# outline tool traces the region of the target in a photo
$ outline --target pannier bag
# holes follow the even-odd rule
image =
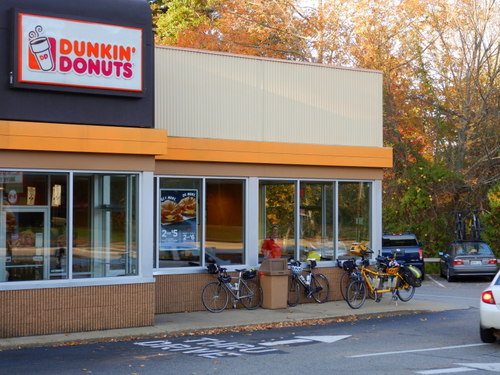
[[[342,264],[342,268],[346,271],[353,271],[355,269],[355,265],[354,260],[350,259],[352,260],[345,260]]]
[[[422,273],[420,269],[412,265],[407,266],[410,268],[410,269],[418,279],[421,279],[422,277]]]
[[[421,286],[421,272],[416,267],[409,265],[411,266],[401,266],[399,270],[399,272],[402,277],[410,286],[419,287]]]
[[[212,263],[207,265],[207,272],[210,274],[217,274],[219,270],[218,265],[214,263]]]

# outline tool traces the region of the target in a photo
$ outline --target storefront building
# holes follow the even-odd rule
[[[382,73],[153,46],[148,2],[127,0],[127,10],[116,0],[90,2],[84,10],[61,1],[28,2],[18,10],[14,1],[1,3],[0,48],[10,53],[0,55],[0,69],[10,74],[1,76],[0,127],[0,321],[0,337],[6,337],[151,325],[157,313],[201,310],[201,287],[214,277],[204,270],[209,261],[224,264],[228,269],[258,267],[264,257],[260,248],[273,229],[279,233],[282,257],[315,257],[332,284],[331,300],[339,298],[335,281],[339,274],[335,261],[355,242],[362,242],[378,250],[381,236],[381,185],[383,168],[392,167],[392,151],[382,145]]]

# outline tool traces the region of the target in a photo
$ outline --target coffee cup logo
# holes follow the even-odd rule
[[[47,37],[39,35],[44,31],[41,25],[37,25],[34,31],[29,32],[29,43],[30,49],[35,57],[37,62],[40,69],[44,71],[50,71],[54,69],[54,60],[52,54],[51,46]]]

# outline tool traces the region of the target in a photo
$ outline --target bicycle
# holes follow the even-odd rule
[[[465,219],[463,213],[460,211],[451,211],[456,214],[455,215],[455,233],[457,240],[465,240],[465,235],[466,237],[465,230]]]
[[[376,301],[380,301],[380,294],[385,293],[392,293],[392,300],[396,301],[399,297],[400,301],[406,302],[412,299],[414,295],[416,286],[420,286],[419,280],[411,269],[411,266],[407,267],[398,263],[395,259],[395,253],[392,259],[388,259],[383,257],[378,257],[377,260],[380,268],[375,272],[367,267],[369,265],[367,261],[363,262],[356,273],[351,276],[351,281],[348,286],[346,293],[346,301],[351,308],[356,309],[360,308],[365,302],[367,293],[372,293]],[[374,252],[366,250],[362,250],[362,254],[366,255]],[[387,282],[387,286],[383,284]]]
[[[347,288],[351,280],[352,274],[356,275],[356,272],[359,272],[356,261],[355,257],[345,260],[337,259],[337,263],[338,267],[344,270],[339,282],[339,288],[342,296],[345,301]],[[358,243],[353,243],[350,250],[351,254],[361,257],[361,263],[365,263],[364,255],[362,255],[360,251],[366,247]],[[371,298],[375,299],[373,294],[369,294]]]
[[[315,260],[308,259],[309,264],[305,278],[302,274],[304,270],[301,264],[301,262],[291,259],[289,263],[289,269],[292,271],[288,279],[288,294],[287,301],[288,305],[292,307],[297,305],[299,303],[300,295],[300,287],[304,288],[305,295],[308,299],[312,297],[317,303],[323,303],[327,301],[329,294],[330,287],[327,277],[320,273],[312,273],[317,264]]]
[[[471,228],[472,240],[475,241],[480,241],[481,239],[481,234],[482,230],[479,215],[481,211],[482,210],[473,210],[472,213],[472,221]]]
[[[262,290],[255,280],[251,280],[257,275],[254,269],[248,271],[245,269],[235,269],[240,274],[237,276],[231,276],[227,273],[227,269],[219,266],[215,263],[207,265],[207,269],[210,274],[217,274],[217,281],[211,282],[204,287],[202,291],[202,303],[207,310],[214,313],[223,311],[227,306],[231,295],[233,303],[233,308],[236,308],[238,301],[248,310],[254,310],[261,306],[262,300]]]
[[[342,261],[338,259],[337,260],[338,267],[343,269],[344,271],[340,279],[339,286],[340,291],[343,299],[346,300],[346,294],[347,288],[351,279],[352,274],[357,271],[356,261],[355,257],[350,259]]]

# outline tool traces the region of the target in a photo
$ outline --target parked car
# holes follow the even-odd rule
[[[488,343],[492,343],[496,341],[498,333],[500,335],[500,273],[497,273],[493,280],[481,294],[480,309],[480,336],[482,341]]]
[[[425,267],[422,247],[423,243],[419,242],[416,235],[412,233],[406,233],[402,234],[398,233],[390,234],[384,233],[382,237],[382,256],[389,257],[396,253],[396,261],[404,263],[407,265],[412,265],[420,269],[422,276],[422,280],[424,279],[425,271]]]
[[[477,276],[484,276],[492,278],[496,275],[498,268],[497,260],[491,248],[483,241],[453,241],[447,251],[443,252],[439,252],[440,258],[440,274],[449,281],[453,281],[456,277]]]

